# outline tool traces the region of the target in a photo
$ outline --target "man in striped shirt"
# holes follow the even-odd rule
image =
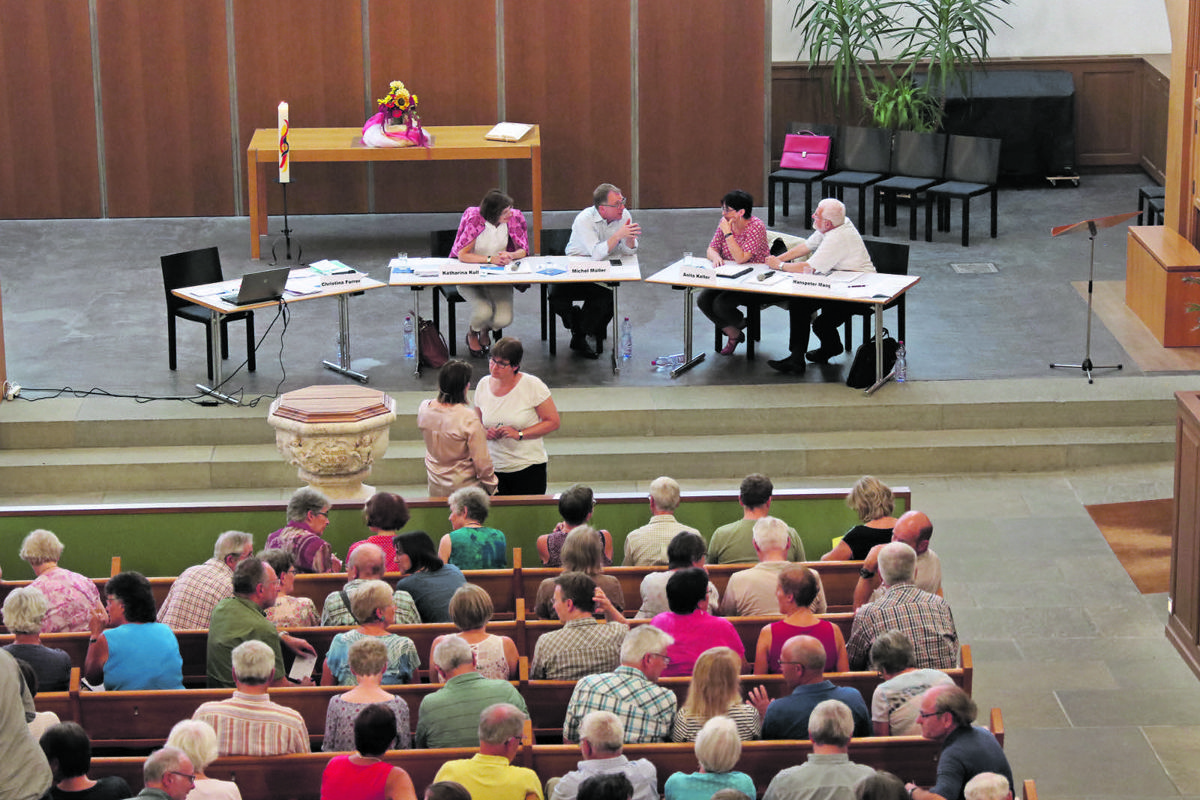
[[[268,696],[268,689],[274,675],[275,655],[269,646],[258,640],[249,640],[237,646],[231,654],[236,689],[229,700],[203,702],[193,715],[193,719],[209,723],[216,730],[219,756],[236,755],[263,756],[310,752],[310,742],[305,723],[299,712],[271,701]]]
[[[496,704],[510,704],[527,713],[526,703],[512,684],[502,680],[486,678],[475,669],[474,655],[468,643],[459,636],[445,636],[434,649],[432,658],[435,665],[447,678],[443,688],[424,697],[420,704],[414,745],[419,748],[474,747],[480,744],[479,734],[480,716],[484,710]]]

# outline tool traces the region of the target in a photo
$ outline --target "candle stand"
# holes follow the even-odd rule
[[[294,261],[292,255],[292,241],[288,215],[287,196],[287,189],[290,182],[280,182],[283,193],[283,212],[284,222],[282,231],[283,235],[282,239],[285,244],[285,253],[284,264],[295,264],[299,266],[304,266],[302,259],[302,248],[297,241],[296,246],[296,255]],[[271,249],[272,257],[271,265],[275,266],[281,263],[276,253],[276,248],[281,240],[278,236],[272,243]]]

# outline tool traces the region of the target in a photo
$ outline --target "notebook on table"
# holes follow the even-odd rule
[[[253,273],[248,273],[242,277],[239,290],[221,295],[219,299],[227,303],[239,306],[265,302],[277,301],[282,299],[290,271],[290,267],[280,267]]]

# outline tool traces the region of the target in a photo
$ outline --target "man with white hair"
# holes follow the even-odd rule
[[[851,670],[862,670],[868,666],[871,646],[877,636],[891,629],[905,634],[912,643],[917,669],[953,669],[958,664],[959,646],[955,625],[949,605],[943,598],[920,589],[913,584],[917,555],[911,547],[901,542],[893,542],[883,546],[879,556],[880,575],[886,588],[881,599],[862,606],[856,611],[847,648]]]
[[[144,789],[134,797],[156,800],[184,800],[193,789],[196,781],[195,768],[186,754],[177,748],[168,746],[153,752],[147,759],[143,767]]]
[[[681,501],[679,484],[671,477],[661,476],[651,482],[649,490],[649,501],[651,517],[647,524],[629,533],[625,540],[623,566],[666,565],[668,561],[666,551],[669,543],[675,535],[682,531],[699,533],[696,529],[683,525],[676,520],[674,513]]]
[[[607,711],[594,711],[584,716],[580,728],[580,748],[583,758],[578,764],[578,768],[566,774],[560,779],[547,781],[547,792],[552,800],[574,800],[583,781],[595,775],[614,773],[624,773],[634,788],[633,800],[658,800],[656,765],[644,758],[631,761],[622,754],[624,743],[624,729],[617,715]]]
[[[1005,776],[992,772],[985,772],[977,775],[969,780],[963,790],[965,800],[1013,800],[1013,794],[1008,780]]]
[[[582,718],[592,711],[611,711],[621,720],[626,743],[665,742],[670,736],[677,707],[677,699],[673,690],[655,684],[670,661],[665,651],[675,641],[669,634],[651,625],[641,625],[630,631],[621,645],[621,663],[613,672],[589,675],[578,680],[569,702],[564,723],[564,743],[578,742]]]
[[[177,630],[208,629],[213,608],[223,599],[233,596],[233,572],[239,562],[252,554],[254,537],[248,533],[231,530],[221,534],[216,541],[212,558],[203,563],[188,568],[173,581],[167,596],[157,614],[157,621]]]
[[[468,643],[458,636],[446,636],[434,647],[432,658],[435,666],[446,678],[444,687],[424,697],[420,705],[414,745],[419,748],[469,747],[479,744],[478,734],[480,715],[483,710],[499,703],[510,704],[523,711],[527,710],[526,703],[512,684],[502,680],[486,678],[476,670],[474,655]]]
[[[351,610],[350,598],[354,591],[368,580],[384,580],[386,567],[386,554],[381,546],[368,542],[358,546],[349,554],[347,562],[347,582],[342,589],[328,593],[322,607],[321,626],[347,626],[361,624],[362,620],[355,619]],[[407,591],[396,589],[393,595],[395,611],[394,625],[422,624],[415,602]]]
[[[803,765],[786,768],[771,780],[763,800],[855,800],[855,784],[876,774],[873,767],[851,762],[848,757],[848,747],[854,727],[851,711],[845,704],[837,700],[826,700],[815,706],[808,720],[808,731],[814,747]]]
[[[203,702],[195,712],[192,719],[209,723],[217,733],[218,751],[221,756],[234,755],[264,756],[310,752],[309,736],[303,717],[293,709],[269,700],[268,690],[275,672],[275,655],[271,648],[261,641],[249,640],[237,646],[232,653],[232,666],[236,688],[229,700]]]
[[[835,198],[826,198],[819,203],[813,215],[814,234],[779,257],[768,257],[767,264],[774,269],[788,272],[826,274],[833,271],[874,272],[875,268],[860,234],[845,214],[844,204]],[[768,361],[769,366],[781,372],[801,374],[806,370],[806,359],[815,363],[824,363],[844,351],[839,329],[861,305],[856,303],[815,298],[797,297],[787,302],[790,319],[789,355],[786,359]],[[807,351],[810,327],[817,334],[821,344],[820,348]],[[818,310],[821,314],[813,321],[812,316]],[[800,261],[791,261],[795,258],[807,259]]]
[[[490,800],[543,800],[541,782],[534,770],[510,764],[520,750],[523,730],[527,715],[520,707],[507,703],[497,703],[486,708],[479,714],[477,734],[479,752],[470,759],[451,760],[444,763],[435,776],[434,782],[453,781],[462,784],[473,798],[486,798]]]
[[[790,539],[788,526],[778,518],[767,516],[754,522],[752,533],[754,550],[760,562],[748,569],[733,573],[730,577],[720,603],[719,613],[725,616],[748,616],[777,614],[781,611],[776,593],[780,574],[787,568],[795,565],[787,556]],[[814,572],[818,586],[818,593],[810,608],[814,613],[824,613],[827,608],[825,594],[818,575]]]

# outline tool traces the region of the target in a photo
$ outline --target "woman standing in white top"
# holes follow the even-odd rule
[[[542,438],[560,427],[559,415],[549,390],[539,378],[519,372],[524,349],[518,338],[504,337],[493,346],[489,365],[490,375],[480,379],[475,395],[475,406],[485,429],[498,483],[497,495],[540,495],[545,493],[547,482],[547,454]]]

